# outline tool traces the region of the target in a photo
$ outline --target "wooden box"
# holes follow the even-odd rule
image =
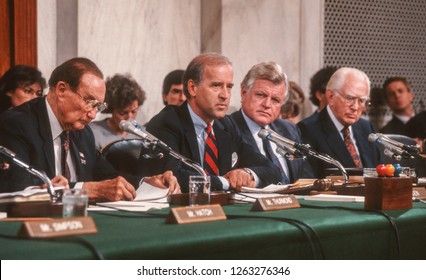
[[[413,178],[409,177],[395,177],[389,178],[365,177],[365,198],[364,209],[389,210],[412,209],[412,186]]]

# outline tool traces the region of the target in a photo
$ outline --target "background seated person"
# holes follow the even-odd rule
[[[0,79],[0,113],[11,108],[18,106],[34,98],[43,96],[43,91],[46,86],[46,80],[42,77],[42,73],[37,69],[33,67],[25,65],[17,65],[12,67],[7,71],[4,74]]]
[[[112,77],[107,78],[106,83],[106,92],[105,101],[108,105],[108,108],[103,111],[103,113],[111,113],[111,117],[98,121],[91,122],[90,125],[95,137],[96,146],[99,150],[106,145],[114,141],[125,139],[137,139],[138,137],[120,129],[119,125],[122,120],[136,119],[139,110],[145,100],[145,92],[130,74],[117,74]]]

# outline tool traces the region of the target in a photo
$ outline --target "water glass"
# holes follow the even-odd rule
[[[209,176],[190,176],[189,179],[189,204],[190,206],[201,205],[209,204],[210,202],[210,191],[211,185]]]
[[[86,189],[65,189],[62,197],[63,207],[63,217],[70,217],[87,216],[88,198],[88,194]]]

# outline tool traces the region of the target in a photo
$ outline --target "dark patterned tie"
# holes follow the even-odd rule
[[[281,182],[285,184],[290,184],[290,181],[284,171],[283,167],[279,161],[278,157],[277,157],[273,151],[269,140],[265,139],[262,139],[263,143],[263,147],[267,158],[273,162],[275,166],[276,166],[279,168],[281,175],[282,179]]]
[[[206,130],[207,135],[205,143],[204,165],[204,169],[206,173],[206,174],[213,175],[218,175],[218,152],[216,144],[216,139],[212,132],[212,128],[211,124],[208,124],[205,130]]]
[[[69,132],[67,131],[63,131],[60,136],[61,142],[61,153],[62,160],[61,162],[62,174],[69,182],[71,176],[69,167],[67,162],[68,152],[70,147]]]
[[[357,167],[362,168],[362,164],[358,155],[356,151],[356,149],[352,140],[350,136],[350,132],[348,127],[344,127],[342,130],[344,138],[344,142],[354,162]]]

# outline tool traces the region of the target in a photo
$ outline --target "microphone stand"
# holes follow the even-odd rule
[[[4,147],[0,146],[0,153],[6,156],[12,160],[15,164],[24,169],[28,172],[36,176],[40,179],[47,185],[47,189],[50,196],[51,200],[52,203],[56,203],[60,202],[61,195],[55,191],[51,182],[51,181],[43,171],[40,171],[30,166],[24,162],[16,158],[16,154]]]
[[[333,165],[339,169],[342,174],[344,182],[346,185],[349,181],[349,177],[346,170],[345,169],[341,163],[333,158],[326,154],[316,152],[316,151],[312,150],[308,144],[298,144],[298,148],[288,149],[287,146],[282,143],[276,143],[278,148],[277,151],[279,153],[287,158],[288,158],[289,150],[291,154],[293,154],[295,158],[304,158],[307,156],[313,156],[332,165]],[[269,139],[266,140],[270,141]]]

